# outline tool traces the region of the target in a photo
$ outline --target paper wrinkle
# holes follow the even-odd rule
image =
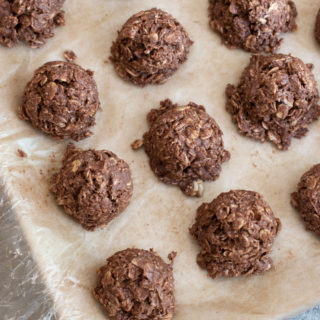
[[[0,48],[1,73],[0,78],[0,150],[1,176],[11,199],[12,205],[45,283],[51,294],[59,319],[105,319],[106,315],[92,296],[91,292],[96,283],[96,270],[115,252],[129,247],[152,248],[164,258],[173,250],[178,253],[174,266],[177,308],[174,320],[209,320],[214,313],[216,319],[259,320],[283,318],[319,303],[320,291],[320,245],[318,237],[306,231],[298,213],[290,206],[290,193],[294,191],[301,175],[319,160],[320,125],[318,121],[311,125],[309,134],[301,140],[294,140],[289,150],[284,152],[279,151],[267,143],[261,144],[239,135],[225,108],[225,88],[228,83],[236,84],[243,69],[249,61],[250,55],[240,50],[230,50],[223,46],[219,37],[208,27],[207,0],[195,1],[186,0],[172,1],[114,0],[104,1],[67,0],[65,4],[66,26],[55,29],[56,34],[42,49],[32,50],[23,44],[12,49]],[[49,191],[50,176],[59,168],[68,141],[55,140],[33,129],[30,124],[19,119],[17,113],[24,87],[31,78],[34,71],[45,62],[63,59],[64,50],[73,50],[78,56],[77,62],[84,68],[94,70],[103,109],[97,113],[93,136],[76,144],[81,148],[109,149],[130,164],[134,185],[134,192],[130,207],[104,229],[92,233],[84,230],[58,207]],[[187,230],[193,224],[197,207],[204,201],[210,201],[222,192],[237,188],[260,191],[283,224],[283,229],[276,239],[272,256],[275,268],[261,275],[245,278],[212,280],[195,263],[199,248]],[[149,168],[148,159],[143,150],[131,151],[130,144],[147,130],[146,116],[150,109],[159,107],[159,101],[169,97],[174,103],[185,104],[191,101],[205,106],[208,113],[214,117],[224,133],[225,148],[231,152],[231,160],[223,165],[220,178],[216,182],[205,183],[204,197],[200,199],[186,198],[179,189],[159,182]],[[184,27],[194,42],[187,61],[165,85],[140,88],[125,82],[118,77],[108,59],[111,45],[123,23],[134,13],[156,6],[172,14]],[[313,26],[318,4],[305,0],[295,0],[298,10],[298,32],[284,35],[281,53],[291,53],[309,63],[315,63],[314,73],[319,82],[320,49],[313,39]],[[32,284],[37,279],[27,273],[20,281]],[[27,158],[17,157],[17,148],[27,153]],[[37,300],[38,306],[49,301]],[[31,312],[36,305],[30,304]],[[22,257],[16,251],[17,259]]]

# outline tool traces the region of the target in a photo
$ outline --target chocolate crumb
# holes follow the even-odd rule
[[[237,124],[239,132],[242,134],[263,142],[267,140],[275,144],[279,150],[284,150],[288,149],[292,138],[302,138],[308,131],[308,125],[320,117],[319,95],[316,82],[312,71],[313,65],[305,63],[299,59],[290,55],[280,54],[274,54],[270,55],[252,55],[250,62],[243,72],[239,84],[236,86],[229,84],[226,89],[227,100],[226,109],[231,113],[233,122]]]
[[[274,240],[281,228],[281,223],[279,219],[274,217],[272,210],[259,193],[245,190],[233,190],[221,194],[210,203],[204,203],[198,208],[197,212],[196,221],[190,230],[191,235],[196,239],[201,249],[197,257],[197,262],[201,268],[206,269],[210,277],[215,278],[223,276],[228,277],[246,276],[263,272],[272,268],[272,261],[269,256],[272,250]]]
[[[23,158],[27,157],[27,155],[23,150],[19,149],[17,149],[17,153],[19,157]]]
[[[97,286],[93,292],[94,297],[100,302],[106,311],[108,316],[112,320],[144,320],[148,319],[163,320],[171,320],[175,309],[174,284],[172,261],[176,253],[172,253],[168,255],[172,263],[166,264],[152,249],[149,251],[138,249],[128,249],[118,252],[107,259],[107,264],[103,266],[97,271],[98,277]]]
[[[136,150],[142,147],[143,145],[143,141],[142,139],[138,139],[136,140],[131,144],[131,148],[134,150]]]
[[[151,168],[157,177],[164,183],[179,186],[184,193],[189,196],[202,196],[203,190],[203,181],[213,181],[217,179],[221,171],[221,164],[230,159],[230,153],[224,149],[222,137],[222,132],[213,118],[209,116],[204,107],[191,102],[186,105],[180,105],[174,104],[168,99],[160,103],[160,108],[151,110],[147,116],[147,120],[150,126],[149,131],[144,134],[143,139],[133,143],[133,147],[143,145],[145,151],[149,157],[149,161]]]
[[[221,35],[224,44],[231,48],[241,48],[247,51],[254,52],[274,52],[279,48],[282,41],[279,37],[281,33],[285,33],[291,31],[295,31],[297,28],[295,21],[297,14],[296,6],[293,1],[286,0],[209,0],[210,6],[209,5],[210,24],[211,28]]]
[[[75,51],[69,50],[65,50],[63,54],[65,59],[67,59],[65,60],[69,62],[73,62],[77,59],[77,55],[73,52]]]
[[[192,41],[189,39],[188,35],[180,23],[169,14],[159,9],[153,8],[153,9],[142,11],[134,15],[126,22],[118,33],[118,37],[112,46],[110,58],[114,65],[116,71],[120,77],[137,85],[142,86],[150,84],[162,84],[172,75],[177,71],[180,65],[186,61]]]

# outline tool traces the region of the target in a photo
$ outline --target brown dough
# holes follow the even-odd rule
[[[210,24],[211,28],[220,34],[224,42],[228,47],[235,48],[240,48],[252,52],[273,52],[279,48],[282,41],[278,36],[282,33],[296,30],[297,28],[295,21],[297,14],[296,8],[294,2],[286,0],[209,0],[210,6],[209,5]]]
[[[320,8],[317,14],[315,24],[315,28],[314,32],[315,38],[320,45]]]
[[[136,141],[133,145],[134,150],[143,145],[146,152],[149,158],[151,168],[155,174],[162,182],[173,185],[178,185],[185,194],[191,196],[201,196],[203,191],[203,181],[212,181],[218,178],[221,171],[221,164],[230,159],[230,153],[224,149],[222,137],[222,132],[213,118],[208,115],[204,107],[191,102],[184,106],[180,106],[171,102],[172,101],[168,99],[160,103],[161,107],[150,111],[147,118],[150,127],[149,131],[144,134],[143,141]]]
[[[117,157],[114,153],[104,150],[99,151],[91,149],[83,151],[69,144],[63,159],[63,165],[59,172],[53,176],[51,190],[55,196],[57,204],[63,206],[66,213],[73,217],[87,230],[92,231],[96,228],[101,228],[105,226],[113,219],[126,209],[130,202],[132,196],[133,188],[130,169],[127,163]]]
[[[210,277],[215,278],[222,276],[230,277],[245,276],[262,272],[268,270],[272,267],[272,261],[269,255],[271,253],[273,242],[281,227],[280,220],[274,217],[272,210],[259,193],[251,191],[241,190],[232,190],[226,193],[222,193],[210,203],[203,203],[198,209],[195,223],[190,230],[191,235],[198,241],[201,250],[197,257],[197,261],[200,267],[207,270]]]
[[[299,138],[303,137],[308,131],[307,125],[319,118],[320,112],[320,108],[318,103],[319,95],[316,82],[312,73],[312,64],[304,64],[301,60],[290,55],[279,54],[267,55],[253,55],[249,64],[243,72],[238,86],[228,85],[226,90],[227,100],[226,108],[232,115],[232,119],[237,125],[240,133],[253,138],[262,142],[268,140],[272,142],[280,149],[284,150],[288,149],[292,137]]]
[[[185,63],[192,42],[189,38],[188,35],[180,23],[167,13],[159,9],[153,8],[153,9],[140,12],[134,15],[127,21],[119,32],[117,39],[113,44],[111,50],[111,60],[113,63],[116,71],[120,77],[137,85],[144,86],[150,84],[163,84],[172,74],[178,70],[180,64]]]
[[[171,320],[175,309],[174,286],[172,263],[175,253],[171,253],[169,256],[171,263],[167,264],[158,256],[152,250],[148,251],[139,249],[127,249],[116,253],[107,259],[107,264],[98,270],[98,283],[93,293],[95,297],[103,306],[106,309],[108,317],[112,320],[138,320],[143,319],[162,320]]]
[[[312,231],[320,235],[320,163],[314,166],[302,176],[300,181],[298,185],[298,191],[291,194],[291,202],[294,207],[300,212],[301,216],[305,223],[307,229]]]
[[[96,83],[93,78],[93,72],[89,70],[85,70],[78,65],[71,62],[56,61],[46,63],[36,71],[32,79],[25,88],[19,112],[21,118],[30,122],[35,128],[39,129],[55,138],[62,139],[70,138],[77,141],[86,138],[93,133],[88,129],[95,124],[95,115],[100,105]]]
[[[33,48],[37,48],[45,44],[46,39],[54,36],[53,30],[57,26],[64,25],[64,15],[61,9],[65,0],[0,0],[0,44],[4,45],[10,48],[18,44],[18,41],[23,41]]]

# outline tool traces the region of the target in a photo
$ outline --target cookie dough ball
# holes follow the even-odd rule
[[[62,139],[70,138],[77,141],[86,138],[93,133],[88,129],[95,124],[95,115],[100,105],[96,83],[93,78],[93,72],[89,70],[85,70],[78,65],[71,62],[56,61],[47,63],[38,69],[35,73],[32,79],[25,88],[22,100],[22,104],[19,109],[20,117],[24,120],[30,121],[35,128],[39,129],[55,138]]]
[[[311,70],[313,66],[309,64],[305,64],[299,59],[289,55],[277,54],[265,56],[261,55],[253,55],[248,66],[243,72],[238,86],[228,85],[226,90],[227,100],[226,108],[232,115],[232,119],[237,124],[239,132],[262,142],[268,140],[275,144],[278,148],[284,150],[288,149],[292,137],[300,138],[308,132],[307,126],[315,120],[319,118],[320,112],[320,108],[318,104],[319,95],[314,77]]]
[[[113,44],[111,50],[111,60],[113,63],[116,71],[120,77],[137,85],[142,86],[150,84],[163,84],[172,74],[178,70],[180,64],[185,63],[192,42],[189,38],[188,35],[180,23],[167,13],[159,9],[153,8],[153,9],[140,12],[134,15],[127,21],[119,32],[117,39]]]
[[[272,261],[269,255],[271,253],[273,242],[281,227],[280,220],[274,217],[272,210],[259,193],[251,191],[241,190],[232,190],[226,193],[222,193],[210,203],[204,203],[198,208],[197,213],[196,221],[190,230],[191,235],[198,241],[201,250],[197,257],[197,262],[201,268],[206,269],[210,277],[215,278],[222,276],[231,277],[235,277],[245,275],[256,274],[268,270],[272,267]]]
[[[126,162],[118,158],[114,153],[104,150],[99,151],[91,149],[84,151],[69,144],[63,159],[63,165],[59,172],[54,175],[52,179],[52,185],[50,189],[56,199],[57,204],[63,206],[66,213],[70,215],[82,225],[87,230],[92,231],[96,228],[101,228],[105,226],[113,219],[126,209],[129,204],[133,190],[130,168]]]
[[[315,28],[314,32],[315,38],[320,45],[320,8],[316,17]]]
[[[127,249],[116,253],[107,260],[107,264],[98,270],[98,283],[93,293],[95,297],[103,306],[106,309],[108,317],[112,320],[141,320],[139,319],[171,320],[175,309],[174,286],[172,263],[175,253],[171,253],[169,256],[171,263],[167,264],[151,250],[149,251],[137,249]]]
[[[294,207],[300,212],[301,216],[305,223],[307,229],[312,231],[320,235],[320,164],[317,164],[304,174],[301,179],[298,185],[298,191],[291,194],[291,202]]]
[[[218,178],[221,170],[221,164],[230,159],[230,153],[224,149],[222,137],[222,132],[213,118],[208,115],[204,107],[191,102],[187,105],[181,106],[174,104],[168,99],[160,103],[161,108],[151,110],[147,117],[150,127],[149,131],[144,134],[142,143],[149,158],[151,168],[155,174],[162,182],[173,185],[177,185],[186,195],[193,196],[201,196],[203,191],[203,181],[212,181]]]
[[[210,4],[209,8],[210,22],[211,28],[220,34],[224,43],[229,47],[234,48],[241,48],[247,51],[254,52],[273,52],[278,49],[282,41],[278,36],[283,33],[298,29],[295,23],[297,13],[295,5],[292,1],[282,0],[209,0]]]
[[[53,30],[57,26],[64,25],[64,18],[63,11],[61,10],[64,0],[0,0],[0,43],[10,48],[16,45],[19,41],[23,41],[33,48],[37,48],[45,44],[46,39],[54,36]]]

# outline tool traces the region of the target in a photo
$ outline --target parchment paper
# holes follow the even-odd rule
[[[32,50],[23,45],[12,49],[0,48],[0,154],[1,174],[15,207],[15,211],[47,285],[61,319],[105,319],[105,314],[91,294],[96,281],[95,270],[114,252],[129,247],[154,248],[164,259],[172,249],[178,252],[174,267],[177,307],[175,320],[247,319],[272,319],[286,317],[320,302],[320,238],[306,231],[298,213],[290,207],[290,193],[294,191],[302,173],[319,160],[320,125],[318,121],[310,127],[310,133],[302,140],[294,140],[289,150],[285,152],[278,151],[269,144],[260,144],[238,134],[225,107],[225,85],[236,82],[249,60],[249,54],[238,50],[230,50],[222,45],[219,37],[208,28],[207,0],[147,0],[67,0],[65,4],[67,26],[56,29],[56,36],[41,49]],[[23,89],[37,67],[48,61],[62,58],[65,49],[73,49],[80,58],[76,61],[84,67],[94,70],[103,110],[98,112],[95,135],[76,145],[85,148],[110,149],[130,164],[134,181],[134,196],[128,209],[104,229],[93,233],[85,231],[58,207],[49,193],[49,176],[59,167],[67,142],[59,142],[35,130],[28,124],[18,119],[17,110]],[[211,280],[197,265],[195,258],[199,249],[188,233],[188,228],[193,224],[196,208],[204,201],[210,201],[220,193],[233,188],[244,188],[261,192],[283,224],[283,229],[275,242],[273,256],[275,268],[265,274],[248,278]],[[159,101],[168,97],[181,104],[191,101],[204,105],[224,131],[225,146],[231,153],[231,160],[223,166],[222,174],[216,182],[206,183],[204,197],[200,199],[186,198],[178,188],[166,186],[158,181],[149,168],[147,157],[142,150],[135,152],[130,149],[130,143],[147,130],[145,116],[150,109],[159,105]],[[139,88],[124,82],[116,75],[111,64],[103,62],[108,59],[110,46],[122,24],[134,13],[155,6],[165,9],[180,21],[194,41],[187,63],[164,85]],[[286,35],[280,52],[290,53],[314,64],[316,79],[320,78],[320,48],[313,39],[313,26],[318,4],[309,0],[297,0],[299,32]],[[18,158],[17,153],[18,147],[26,152],[28,158]]]

